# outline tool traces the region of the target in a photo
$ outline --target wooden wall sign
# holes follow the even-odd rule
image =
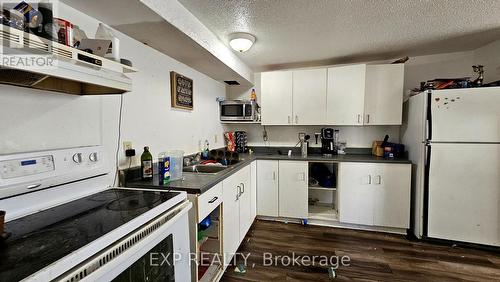
[[[193,110],[193,80],[177,73],[173,71],[170,72],[171,94],[171,107],[189,110]]]

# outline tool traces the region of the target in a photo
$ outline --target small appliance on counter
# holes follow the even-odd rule
[[[220,121],[231,121],[236,122],[234,121],[245,122],[253,122],[258,121],[258,117],[257,104],[255,101],[241,100],[226,100],[220,102]]]
[[[339,130],[335,130],[332,128],[322,128],[321,131],[321,142],[322,146],[321,149],[321,153],[326,156],[330,156],[338,153],[336,147],[338,143],[338,140]]]

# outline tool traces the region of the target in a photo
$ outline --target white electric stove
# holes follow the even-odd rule
[[[103,149],[100,145],[59,150],[0,156],[0,210],[6,210],[6,229],[0,242],[0,281],[144,281],[190,281],[188,212],[192,205],[186,198],[186,193],[160,190],[147,190],[109,187],[109,172]]]

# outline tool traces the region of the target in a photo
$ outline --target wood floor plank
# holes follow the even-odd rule
[[[305,226],[294,224],[256,220],[240,247],[238,251],[248,256],[245,274],[238,274],[234,272],[234,265],[229,266],[221,281],[229,282],[238,281],[332,281],[329,276],[328,269],[336,264],[295,265],[283,263],[269,266],[265,265],[264,255],[275,257],[280,256],[311,256],[339,257],[346,256],[350,258],[349,266],[340,266],[335,269],[336,277],[334,281],[500,281],[500,254],[482,250],[441,245],[418,241],[409,241],[404,236],[382,233],[316,226]],[[242,258],[238,258],[235,265],[246,263]]]

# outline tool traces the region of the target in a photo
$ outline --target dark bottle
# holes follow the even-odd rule
[[[145,146],[147,147],[144,147],[144,151],[141,156],[141,163],[142,179],[151,179],[153,176],[153,163],[152,156],[149,150],[149,146]]]

